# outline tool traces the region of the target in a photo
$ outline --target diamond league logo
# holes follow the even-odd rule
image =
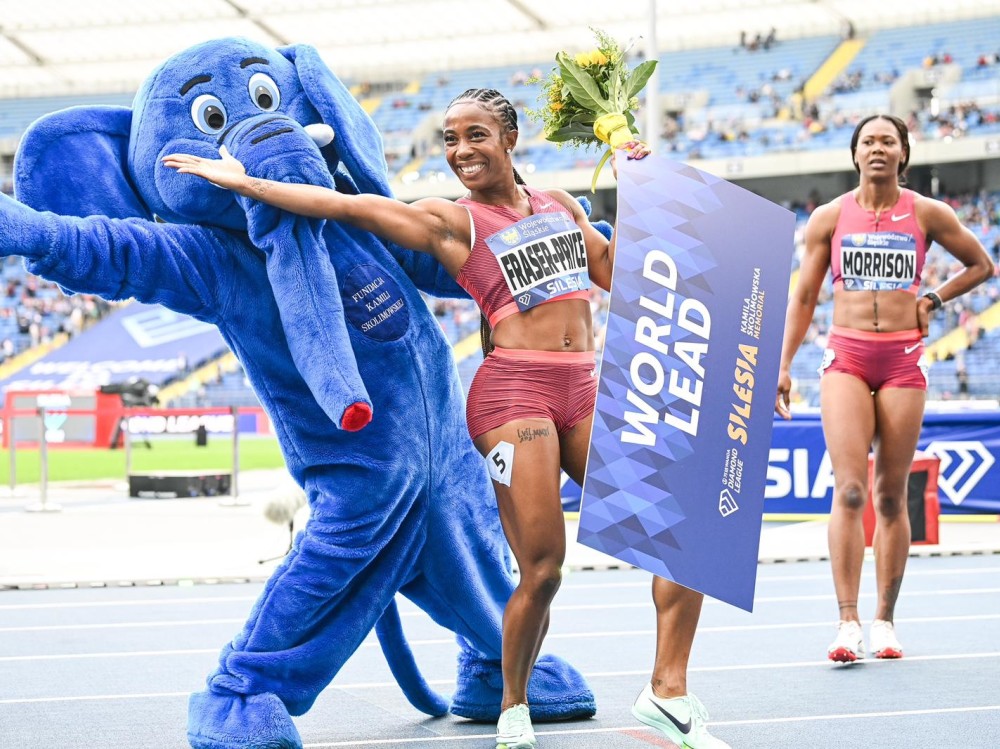
[[[958,506],[966,499],[972,490],[995,462],[994,457],[980,441],[934,441],[927,445],[925,451],[939,458],[941,462],[938,481],[939,486],[954,505]]]

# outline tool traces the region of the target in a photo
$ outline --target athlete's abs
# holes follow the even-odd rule
[[[501,348],[549,351],[590,351],[595,349],[590,303],[581,299],[570,299],[563,301],[554,301],[508,317],[499,322],[492,335],[493,344]]]
[[[913,294],[905,291],[853,292],[839,288],[834,290],[834,307],[833,324],[840,326],[864,331],[893,332],[912,329],[918,326],[916,314],[916,299]]]

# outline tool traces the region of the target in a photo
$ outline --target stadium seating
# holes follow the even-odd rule
[[[133,94],[90,94],[77,96],[43,97],[4,100],[3,105],[0,109],[0,138],[11,137],[19,137],[30,124],[47,113],[75,105],[107,105],[130,106]]]
[[[71,336],[100,319],[109,311],[110,305],[97,297],[82,295],[67,296],[54,284],[27,273],[19,257],[0,258],[0,282],[3,292],[0,302],[0,363],[5,362],[35,346],[51,343],[59,333]]]
[[[921,82],[934,85],[934,104],[918,98],[909,124],[916,137],[929,140],[1000,133],[1000,16],[874,31],[864,38],[859,50],[814,102],[803,102],[800,91],[843,42],[833,35],[775,41],[765,49],[735,45],[665,52],[661,54],[658,97],[664,112],[664,132],[651,135],[654,146],[679,159],[728,159],[786,152],[844,148],[859,118],[874,111],[888,111],[895,91],[903,84],[915,90]],[[597,149],[559,148],[543,139],[540,125],[525,113],[537,104],[538,86],[532,81],[547,74],[553,66],[551,58],[527,64],[443,71],[376,87],[357,82],[354,89],[382,131],[391,172],[405,182],[454,180],[444,158],[439,129],[442,114],[450,100],[466,88],[489,87],[503,91],[518,109],[521,131],[516,166],[530,174],[594,168],[601,155]],[[1000,281],[995,278],[935,318],[928,343],[935,360],[930,373],[931,398],[1000,396],[1000,312]],[[0,278],[8,291],[0,307],[0,342],[14,355],[60,330],[72,329],[75,305],[85,309],[86,321],[99,317],[104,307],[89,297],[66,303],[56,287],[26,276],[19,261],[10,259],[0,267]],[[77,104],[129,104],[131,95],[109,94],[9,100],[0,109],[0,138],[14,138],[43,113]],[[832,317],[828,291],[792,368],[801,400],[815,405],[818,395],[818,366]],[[1000,194],[954,196],[951,201],[961,218],[997,259],[1000,254]],[[257,402],[238,371],[191,390],[179,405],[246,405]],[[428,301],[449,340],[460,341],[478,332],[479,314],[471,303]],[[931,287],[955,268],[938,248],[931,248],[925,280]],[[482,357],[474,353],[459,360],[459,370],[466,388]],[[802,228],[808,214],[802,205],[795,205]],[[598,320],[606,317],[606,305],[597,302]],[[977,328],[971,337],[960,331]],[[6,185],[10,174],[0,174]]]

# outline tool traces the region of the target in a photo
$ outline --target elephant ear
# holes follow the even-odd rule
[[[324,123],[331,126],[335,133],[334,145],[341,162],[360,192],[392,197],[388,181],[388,168],[385,160],[382,140],[374,123],[351,93],[322,60],[317,50],[309,45],[292,45],[278,50],[294,64],[303,90]]]
[[[373,121],[346,87],[322,60],[315,48],[308,45],[293,45],[279,50],[285,57],[294,62],[304,92],[324,123],[331,126],[335,133],[334,148],[348,179],[337,177],[338,189],[344,192],[359,192],[392,197],[382,139]],[[432,256],[386,242],[387,248],[417,288],[430,294],[447,297],[470,298],[467,294]]]
[[[18,200],[35,209],[79,217],[102,215],[114,218],[140,217],[150,219],[152,215],[135,190],[127,168],[127,157],[132,115],[131,108],[112,106],[77,106],[44,116],[32,124],[21,139],[14,162],[15,193]]]

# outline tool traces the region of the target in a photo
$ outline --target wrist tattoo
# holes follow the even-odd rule
[[[272,185],[266,180],[255,178],[250,178],[248,185],[249,192],[256,196],[262,196],[272,189]]]

